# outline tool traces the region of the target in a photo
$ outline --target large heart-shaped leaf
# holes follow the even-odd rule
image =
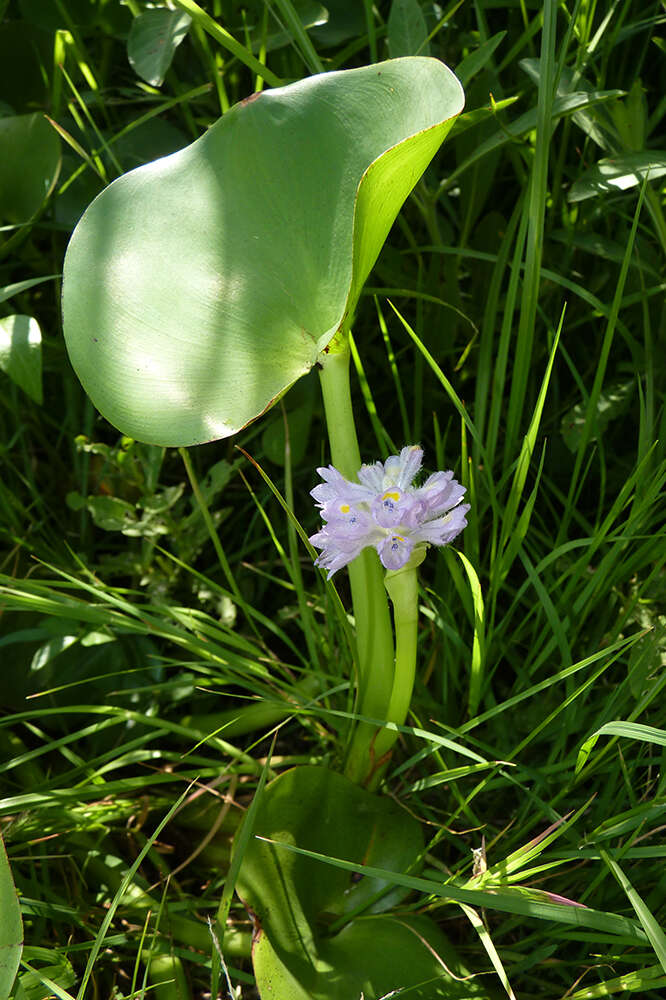
[[[65,336],[72,363],[94,403],[109,420],[129,436],[164,445],[189,445],[232,434],[269,407],[296,379],[309,370],[340,327],[350,319],[362,287],[401,206],[463,107],[463,90],[454,75],[439,60],[409,57],[354,70],[322,74],[247,99],[233,108],[190,147],[118,178],[92,203],[75,230],[65,258],[63,304]]]
[[[436,925],[426,917],[385,912],[404,898],[404,890],[362,875],[364,864],[404,873],[414,865],[424,844],[419,824],[392,800],[371,794],[336,773],[320,767],[302,767],[285,772],[265,789],[254,826],[254,835],[359,864],[356,875],[254,837],[244,855],[236,889],[254,917],[253,966],[262,1000],[358,1000],[362,992],[366,1000],[375,1000],[403,986],[415,1000],[487,996],[484,986],[459,982],[450,975],[465,976],[458,955]]]

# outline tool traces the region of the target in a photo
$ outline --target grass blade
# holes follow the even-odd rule
[[[619,721],[613,721],[603,725],[594,733],[585,740],[579,752],[576,764],[576,774],[578,774],[584,766],[594,746],[599,738],[604,735],[610,735],[629,738],[662,746],[666,746],[666,731],[631,722]]]

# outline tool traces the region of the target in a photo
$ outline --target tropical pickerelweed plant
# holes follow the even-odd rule
[[[463,107],[463,89],[449,68],[430,58],[404,58],[349,71],[323,74],[243,100],[189,148],[118,178],[91,204],[74,232],[64,261],[63,328],[71,361],[97,408],[127,435],[149,442],[180,447],[229,435],[260,414],[304,372],[319,367],[333,466],[319,471],[326,482],[313,490],[325,526],[310,541],[323,550],[316,563],[331,574],[349,564],[356,637],[357,718],[344,759],[345,778],[320,767],[304,766],[282,775],[265,789],[239,835],[236,889],[254,918],[253,966],[260,994],[290,1000],[386,994],[399,982],[421,997],[438,995],[423,983],[443,980],[434,954],[445,954],[459,971],[461,965],[435,924],[424,917],[397,923],[377,915],[369,940],[367,919],[351,919],[364,903],[380,914],[396,902],[384,881],[368,878],[355,890],[341,871],[322,872],[309,857],[294,858],[250,837],[251,832],[320,854],[329,845],[332,830],[320,803],[335,811],[335,856],[349,863],[386,866],[397,849],[403,871],[414,871],[424,844],[412,819],[373,794],[409,708],[415,673],[418,606],[417,570],[428,544],[445,545],[465,527],[464,490],[447,471],[433,474],[420,487],[413,484],[422,462],[421,448],[408,446],[383,464],[361,465],[349,387],[350,328],[361,289],[397,213]],[[321,913],[349,913],[338,935],[321,934]],[[393,603],[393,632],[386,593]],[[450,991],[456,980],[445,974]]]

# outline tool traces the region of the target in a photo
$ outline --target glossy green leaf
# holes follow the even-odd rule
[[[321,943],[318,951],[307,959],[302,956],[295,960],[278,948],[267,934],[261,932],[253,947],[253,967],[262,1000],[350,1000],[382,1000],[396,992],[396,1000],[403,990],[410,1000],[488,1000],[495,995],[486,981],[459,981],[469,974],[450,943],[434,923],[425,917],[380,915],[357,920],[347,924],[339,934]],[[460,978],[454,980],[447,970]]]
[[[318,48],[332,47],[364,34],[367,30],[367,22],[363,3],[359,3],[358,0],[326,0],[325,6],[328,13],[327,23],[312,30],[312,36],[316,43]]]
[[[19,314],[0,318],[0,370],[4,372],[35,401],[41,404],[42,397],[41,331],[38,322],[32,317]]]
[[[32,658],[30,666],[30,671],[37,671],[41,670],[56,657],[62,652],[77,642],[79,638],[75,635],[60,635],[50,639],[36,651]]]
[[[4,845],[0,837],[0,997],[8,997],[13,984],[21,956],[23,940],[23,931],[18,899]]]
[[[61,162],[60,141],[57,134],[42,113],[30,114],[0,118],[0,223],[24,223],[37,213],[52,190],[58,176]]]
[[[392,58],[418,55],[425,56],[429,55],[428,31],[424,15],[418,0],[393,0],[388,21],[388,39],[389,51]]]
[[[282,1000],[355,1000],[363,993],[365,1000],[377,1000],[399,987],[409,988],[409,996],[421,1000],[439,997],[488,996],[486,984],[458,983],[444,970],[442,962],[458,977],[466,974],[452,946],[430,919],[384,913],[406,893],[386,879],[374,879],[363,875],[364,864],[383,865],[387,870],[406,871],[413,867],[424,844],[418,823],[389,798],[372,795],[340,775],[321,767],[304,767],[287,771],[265,788],[254,826],[255,837],[245,852],[237,884],[238,893],[252,913],[255,926],[253,958],[255,976],[262,998],[278,997]],[[325,853],[354,863],[356,871],[350,872],[280,848],[259,837]]]
[[[571,187],[568,196],[569,202],[576,202],[595,196],[611,193],[615,194],[639,185],[646,177],[650,180],[656,180],[666,174],[666,151],[653,150],[646,152],[628,153],[601,160],[593,167],[584,173]]]
[[[615,107],[624,94],[622,90],[615,90],[613,99],[599,103],[592,101],[588,107],[584,106],[572,115],[573,122],[594,142],[603,150],[610,151],[617,149],[618,139],[611,109]],[[563,66],[558,76],[556,88],[556,99],[565,99],[575,94],[587,94],[592,99],[595,94],[594,85],[578,70]],[[536,85],[539,85],[541,74],[540,58],[524,58],[519,64]]]
[[[588,441],[597,440],[604,432],[610,422],[624,414],[629,408],[631,400],[636,388],[635,380],[631,380],[616,384],[605,391],[600,392],[592,419],[592,427],[589,432]],[[566,446],[575,454],[578,449],[587,421],[587,405],[583,403],[576,403],[561,419],[561,433]]]
[[[456,66],[455,71],[464,87],[487,65],[495,51],[505,38],[507,33],[506,31],[500,31],[481,44],[477,49],[472,52],[467,56]]]
[[[186,12],[164,8],[154,8],[142,12],[134,19],[129,34],[127,44],[128,59],[136,73],[149,84],[159,87],[163,82],[177,48],[185,37],[191,24],[191,18]]]
[[[434,59],[410,57],[349,71],[321,74],[282,88],[255,95],[235,106],[190,147],[120,177],[92,203],[74,232],[65,260],[63,302],[65,336],[72,363],[92,400],[107,419],[133,438],[166,445],[189,445],[229,435],[259,415],[311,367],[342,325],[349,322],[362,288],[399,209],[444,138],[463,105],[462,87],[448,68]]]

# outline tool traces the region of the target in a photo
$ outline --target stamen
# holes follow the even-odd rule
[[[390,511],[393,511],[400,498],[400,494],[399,491],[386,491],[382,496],[382,504],[384,508]]]

